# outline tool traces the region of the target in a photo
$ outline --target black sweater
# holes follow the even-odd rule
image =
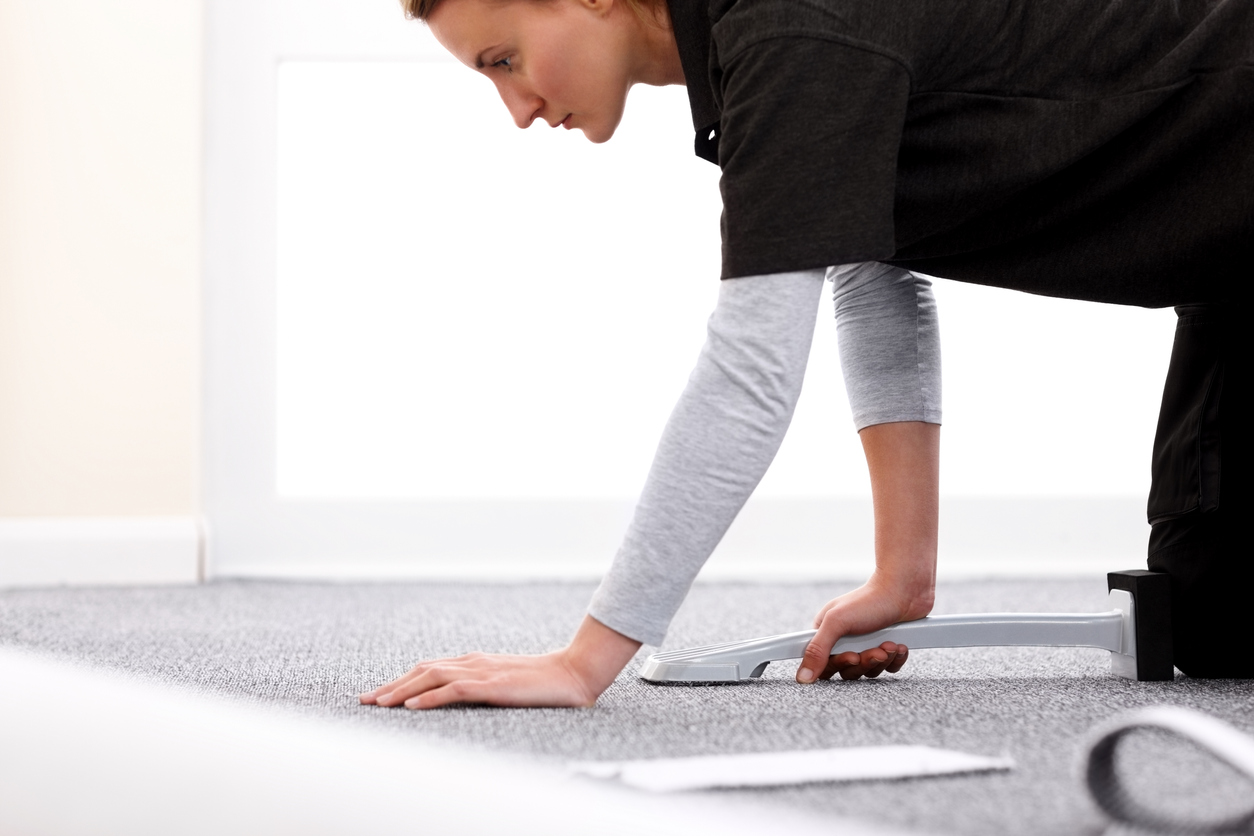
[[[1244,294],[1254,257],[1254,0],[712,0],[669,0],[692,107],[698,153],[722,166],[724,279],[871,260],[891,262],[917,272],[1059,296],[1152,306],[1227,298]]]

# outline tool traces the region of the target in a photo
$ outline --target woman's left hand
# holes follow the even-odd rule
[[[931,595],[917,595],[874,576],[865,585],[827,603],[819,612],[815,620],[816,634],[807,647],[796,680],[803,683],[830,678],[838,673],[846,681],[863,677],[873,678],[885,672],[896,674],[908,660],[908,647],[888,641],[862,652],[846,652],[833,656],[829,655],[832,647],[842,636],[866,634],[900,622],[925,617],[931,608]]]
[[[868,462],[875,513],[876,570],[866,584],[827,603],[815,617],[816,634],[807,647],[796,677],[801,684],[839,675],[846,680],[898,672],[908,659],[908,648],[888,641],[860,653],[849,652],[830,657],[830,650],[842,636],[863,634],[927,616],[934,603],[937,542],[940,427],[934,423],[911,421],[866,426],[859,433]]]

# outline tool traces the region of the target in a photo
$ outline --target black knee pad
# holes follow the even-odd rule
[[[1149,556],[1149,569],[1166,573],[1171,579],[1171,601],[1174,665],[1189,676],[1212,678],[1254,678],[1254,620],[1251,616],[1251,597],[1254,593],[1254,564],[1248,547],[1243,549],[1239,541],[1239,520],[1233,525],[1222,510],[1194,513],[1155,525],[1153,540],[1162,545]]]

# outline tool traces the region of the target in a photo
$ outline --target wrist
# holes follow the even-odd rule
[[[865,585],[875,592],[894,601],[900,614],[898,620],[905,621],[918,619],[927,616],[934,606],[935,594],[935,565],[933,560],[928,567],[918,567],[917,571],[901,572],[893,572],[877,568]]]
[[[584,620],[570,644],[558,653],[561,662],[583,693],[585,704],[590,706],[613,681],[640,648],[641,643],[613,630],[590,616],[585,616]]]

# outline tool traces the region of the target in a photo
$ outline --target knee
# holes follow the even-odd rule
[[[1150,569],[1167,573],[1171,580],[1172,602],[1173,659],[1176,667],[1189,676],[1211,678],[1254,678],[1254,621],[1248,617],[1249,599],[1254,593],[1254,550],[1244,544],[1237,527],[1222,510],[1208,513],[1196,512],[1154,525],[1151,537]]]

